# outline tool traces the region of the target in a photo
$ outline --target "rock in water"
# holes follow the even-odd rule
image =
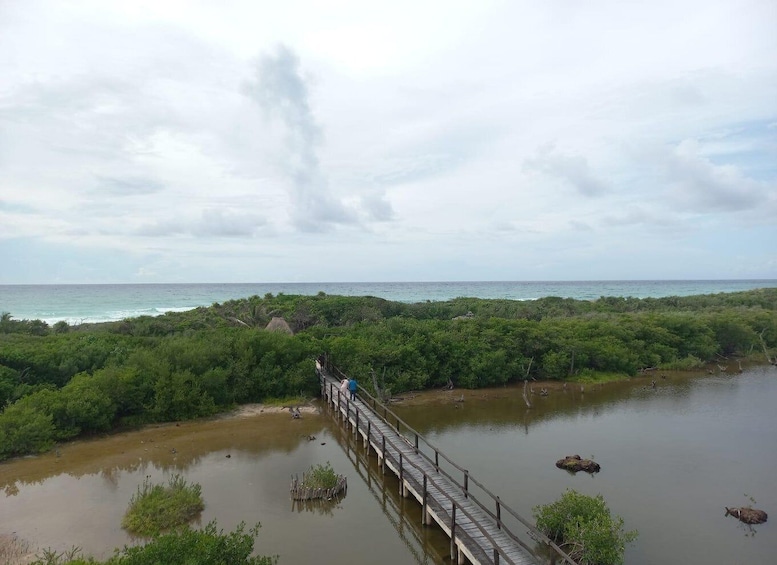
[[[556,463],[556,467],[572,472],[583,471],[590,473],[596,473],[600,471],[600,465],[593,461],[588,459],[583,459],[578,455],[572,455],[559,460]]]
[[[730,508],[726,507],[726,516],[730,515],[735,517],[745,524],[757,524],[766,523],[768,516],[763,510],[746,507]]]

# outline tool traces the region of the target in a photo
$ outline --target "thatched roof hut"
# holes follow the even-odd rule
[[[283,317],[272,317],[271,321],[268,324],[265,329],[268,331],[274,331],[287,333],[293,336],[293,331],[289,325]]]

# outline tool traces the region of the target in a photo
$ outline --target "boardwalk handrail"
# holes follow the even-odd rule
[[[407,432],[411,432],[414,438],[413,449],[435,467],[436,471],[441,473],[462,490],[466,498],[475,502],[477,506],[493,519],[499,529],[501,529],[515,541],[533,554],[532,550],[526,546],[524,542],[506,526],[502,520],[501,513],[504,510],[529,530],[529,534],[534,540],[547,546],[559,557],[571,565],[577,565],[575,561],[552,540],[503,502],[465,469],[457,464],[436,446],[419,433],[381,402],[374,397],[363,387],[357,384],[360,395],[368,397],[372,404],[373,412],[388,425],[395,428],[398,434],[403,437],[400,429],[400,425],[404,427]],[[491,498],[495,506],[493,511],[477,498],[469,489],[470,481]],[[463,474],[463,484],[440,466],[440,457],[454,468]],[[349,377],[327,359],[326,368],[337,375],[338,380]],[[434,451],[434,461],[419,447],[419,441],[425,444]],[[497,549],[493,539],[477,522],[473,520],[481,531]],[[455,510],[456,504],[448,494],[438,488],[453,504]],[[412,462],[408,462],[426,477],[426,473]],[[383,415],[377,410],[377,406],[381,406]],[[458,507],[471,518],[464,508]],[[347,409],[350,416],[350,406]],[[388,419],[389,414],[393,420]]]
[[[510,563],[515,563],[497,543],[489,533],[467,509],[457,503],[455,499],[425,471],[414,462],[403,458],[399,448],[392,439],[381,433],[384,459],[391,458],[397,465],[400,473],[399,480],[406,480],[402,476],[403,465],[410,465],[422,474],[425,483],[432,483],[441,495],[447,498],[451,504],[451,511],[444,510],[451,519],[452,543],[455,542],[456,511],[457,509],[470,519],[471,523],[475,525],[481,533],[491,544],[494,554],[494,562],[499,564],[499,555]],[[337,400],[340,407],[345,405],[346,415],[349,419],[352,405],[358,420],[358,407],[349,401],[347,396],[344,403],[342,399]],[[398,458],[385,449],[386,444],[390,446],[398,453]],[[330,383],[330,398],[334,397],[333,390],[333,383]],[[534,553],[520,541],[516,539],[516,541],[531,553]],[[438,469],[437,472],[441,472],[450,479],[448,474]],[[380,415],[373,411],[379,418]],[[387,424],[392,425],[384,419]],[[506,529],[505,532],[511,533]]]

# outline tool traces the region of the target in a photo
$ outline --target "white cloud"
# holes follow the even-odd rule
[[[730,275],[776,277],[774,212],[777,207],[777,60],[777,15],[770,0],[669,2],[480,2],[372,2],[295,0],[272,4],[233,0],[218,4],[195,2],[38,1],[0,4],[0,254],[0,260],[34,253],[42,266],[3,273],[0,282],[48,282],[47,271],[61,281],[346,280],[648,278],[725,276],[713,249],[724,238],[742,250]],[[88,278],[77,266],[89,263]]]

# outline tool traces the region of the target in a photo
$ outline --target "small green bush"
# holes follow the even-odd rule
[[[321,464],[311,466],[307,472],[303,474],[303,483],[305,487],[316,489],[330,489],[336,487],[338,480],[338,476],[328,461],[325,465]]]
[[[581,565],[619,565],[623,563],[625,546],[636,538],[637,531],[624,532],[623,519],[618,516],[613,518],[602,496],[591,497],[569,489],[554,503],[533,507],[533,513],[539,530],[559,544],[576,561]]]
[[[167,486],[161,485],[152,485],[147,477],[130,501],[130,505],[122,521],[122,527],[135,535],[152,536],[179,526],[186,524],[200,514],[204,507],[201,494],[201,486],[195,483],[190,485],[179,475],[175,475],[170,478]]]
[[[201,530],[195,530],[185,527],[175,531],[158,535],[146,544],[138,546],[126,546],[121,550],[117,550],[114,556],[103,562],[99,562],[90,557],[85,558],[80,555],[80,548],[75,548],[67,553],[58,553],[47,549],[30,565],[214,565],[273,565],[277,563],[277,556],[252,556],[254,541],[259,528],[258,524],[245,533],[245,523],[239,524],[235,530],[227,534],[218,529],[214,520]]]
[[[261,556],[250,557],[258,530],[258,525],[244,533],[245,524],[241,523],[234,531],[227,534],[217,530],[215,522],[211,522],[202,530],[193,530],[187,527],[179,530],[158,536],[144,546],[125,547],[122,553],[108,561],[105,565],[156,565],[160,564],[171,565],[272,565],[277,563],[277,557]]]

